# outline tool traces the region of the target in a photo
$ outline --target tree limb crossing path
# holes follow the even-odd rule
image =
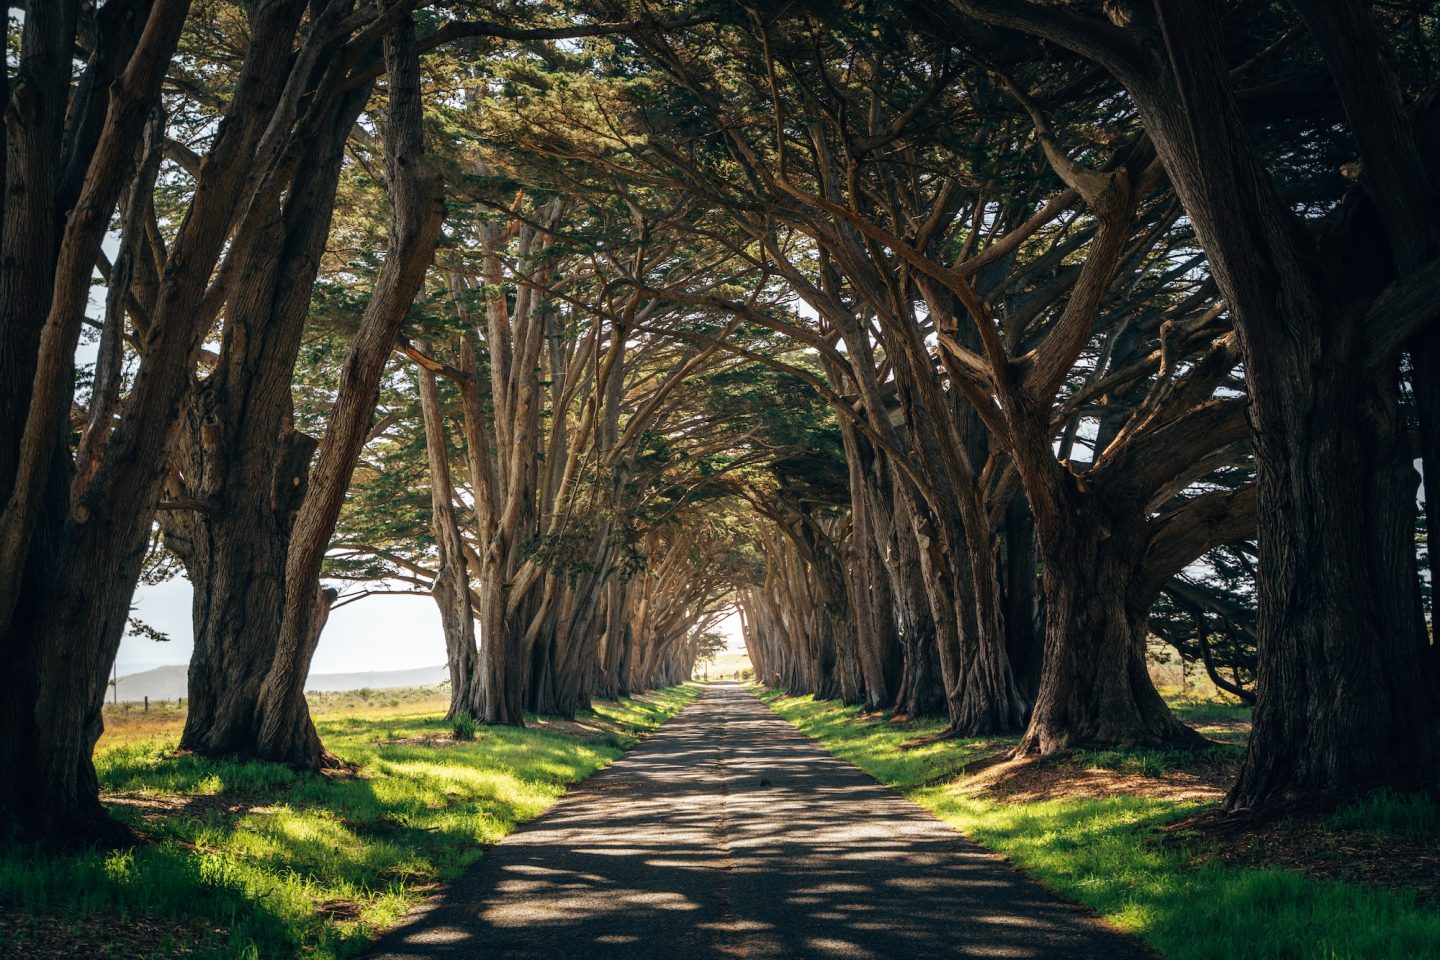
[[[642,744],[495,847],[442,897],[419,909],[380,943],[373,960],[429,960],[433,958],[545,958],[549,960],[701,960],[705,958],[822,958],[966,957],[1138,960],[1150,954],[1041,887],[850,764],[835,758],[773,714],[743,686],[711,683],[700,698]]]

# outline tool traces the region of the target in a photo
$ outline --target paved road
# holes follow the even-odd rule
[[[706,960],[713,958],[916,958],[955,957],[1138,960],[1148,954],[967,841],[921,808],[819,748],[736,684],[711,684],[702,697],[634,750],[498,845],[443,897],[421,908],[381,942],[374,960],[529,958],[556,960]]]

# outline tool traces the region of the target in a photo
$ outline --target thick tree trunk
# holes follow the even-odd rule
[[[525,651],[520,637],[511,634],[511,623],[505,612],[507,597],[501,574],[486,575],[483,569],[479,580],[481,636],[480,641],[481,669],[481,685],[484,694],[482,716],[483,722],[519,726],[524,726],[524,704],[528,675]]]
[[[97,780],[90,754],[102,731],[101,713],[113,650],[101,644],[92,649],[77,643],[44,643],[51,634],[39,626],[52,611],[46,594],[67,559],[63,536],[36,536],[32,541],[23,588],[2,647],[8,656],[7,669],[0,674],[0,759],[6,774],[0,777],[0,836],[42,840],[57,846],[96,844],[113,847],[133,840],[129,830],[110,818],[99,801]],[[43,504],[38,531],[63,530],[68,516],[67,483],[59,482]],[[68,480],[69,456],[58,444],[51,476]]]
[[[613,699],[630,695],[630,677],[634,639],[626,616],[629,591],[628,582],[613,576],[606,585],[605,606],[605,629],[603,637],[601,664],[601,677],[596,693],[598,697]]]
[[[1213,78],[1226,75],[1218,22],[1208,5],[1157,3],[1172,74],[1135,91],[1160,155],[1211,262],[1241,337],[1255,438],[1260,517],[1260,634],[1256,718],[1245,761],[1225,804],[1231,810],[1266,811],[1328,802],[1357,790],[1381,786],[1433,786],[1440,768],[1440,734],[1434,685],[1427,671],[1415,669],[1425,640],[1413,576],[1413,473],[1399,440],[1394,361],[1372,342],[1384,329],[1368,329],[1363,304],[1348,304],[1343,271],[1326,271],[1247,143],[1232,90]]]
[[[914,505],[906,496],[897,492],[897,520],[904,518],[905,528],[896,529],[889,545],[890,560],[887,565],[896,606],[895,613],[903,657],[902,675],[894,707],[896,715],[910,717],[934,716],[944,713],[946,701],[939,661],[934,619],[929,605],[918,555],[919,545],[909,528],[908,512]]]
[[[996,565],[992,555],[994,541],[974,465],[985,461],[986,432],[974,409],[956,396],[942,394],[934,377],[930,354],[911,322],[899,322],[891,330],[900,402],[924,487],[915,493],[924,497],[926,510],[917,505],[910,510],[934,620],[948,714],[954,733],[969,736],[1016,731],[1022,727],[1028,705],[1015,684],[1005,647]]]
[[[165,511],[159,518],[169,548],[181,558],[193,588],[192,620],[196,645],[189,665],[188,710],[181,747],[203,755],[250,754],[256,751],[259,698],[264,679],[272,667],[285,612],[287,559],[296,515],[308,491],[308,472],[317,441],[293,429],[291,391],[294,368],[330,226],[343,147],[371,86],[365,83],[329,108],[321,129],[308,142],[288,196],[247,248],[230,251],[233,274],[217,371],[193,388],[176,458],[180,467],[167,482],[172,499],[198,501],[202,509]]]
[[[26,102],[12,106],[10,76],[3,81],[6,104],[22,122],[4,124],[4,218],[0,233],[0,447],[0,505],[13,493],[44,322],[52,296],[55,263],[65,211],[61,196],[62,141],[79,3],[67,0],[26,12],[18,73],[12,83],[24,85]],[[111,840],[124,839],[124,831],[111,821],[99,805],[92,767],[78,763],[49,788],[40,782],[39,728],[57,722],[85,726],[90,720],[91,704],[82,702],[55,719],[39,717],[34,709],[46,680],[41,671],[42,638],[34,633],[45,590],[57,572],[68,506],[68,449],[58,441],[53,450],[51,491],[42,501],[35,534],[23,559],[23,572],[8,630],[0,616],[0,649],[8,668],[0,674],[0,770],[0,835]]]
[[[847,545],[846,588],[855,637],[855,654],[863,696],[861,700],[867,710],[882,710],[892,704],[898,684],[899,653],[891,611],[890,593],[877,550],[875,522],[871,514],[871,502],[878,492],[871,486],[879,466],[869,444],[848,420],[841,418],[839,425],[849,473],[851,530]]]
[[[286,763],[303,769],[335,768],[341,763],[325,749],[312,722],[304,690],[314,653],[338,590],[316,587],[312,608],[303,619],[308,632],[298,644],[280,646],[262,687],[257,715],[255,754],[264,759]],[[288,590],[287,617],[292,617],[298,599]]]
[[[870,492],[852,485],[852,517],[853,529],[850,541],[851,560],[847,584],[857,633],[856,648],[864,689],[864,705],[867,710],[878,711],[890,707],[899,688],[901,660],[892,612],[893,602],[888,582],[878,555],[867,502]]]
[[[6,392],[7,399],[29,406],[4,410],[0,487],[7,496],[0,533],[0,646],[17,673],[7,684],[18,695],[4,728],[0,758],[8,762],[0,802],[3,831],[62,843],[117,842],[129,833],[111,822],[99,803],[91,753],[99,735],[106,679],[124,629],[148,534],[159,478],[144,455],[135,456],[136,423],[143,424],[153,445],[164,447],[173,435],[174,416],[163,373],[148,353],[138,372],[127,411],[128,429],[107,445],[106,468],[73,504],[69,504],[73,471],[67,445],[74,355],[95,258],[135,148],[186,15],[185,2],[156,4],[121,79],[110,87],[109,108],[92,157],[83,147],[69,158],[77,198],[58,247],[40,251],[36,222],[18,244],[7,198],[4,264],[32,272],[36,294],[54,278],[46,304],[4,290],[2,319],[6,369],[25,368],[34,374],[29,395]],[[54,4],[26,15],[27,47],[39,32],[60,43],[51,66],[69,76],[70,42],[56,25],[75,4]],[[32,75],[23,94],[63,111],[64,90],[49,90]],[[9,150],[16,127],[7,124],[7,186],[14,192],[14,174],[26,164]],[[44,256],[27,264],[16,259],[20,249]],[[161,334],[154,352],[166,357],[167,337]],[[52,199],[36,194],[22,200],[51,205]],[[34,103],[19,105],[18,116],[31,114]],[[43,182],[32,177],[24,185],[38,190]],[[177,248],[192,237],[183,230]]]
[[[1151,598],[1134,596],[1147,538],[1143,523],[1104,515],[1085,493],[1057,491],[1046,500],[1057,508],[1036,511],[1036,527],[1042,559],[1041,583],[1046,617],[1045,653],[1032,718],[1016,753],[1046,755],[1082,747],[1199,746],[1205,739],[1175,718],[1151,682],[1145,660],[1146,627]],[[1031,490],[1032,499],[1047,497],[1041,490]]]
[[[965,533],[965,568],[969,581],[972,616],[968,624],[970,631],[962,650],[958,681],[962,714],[952,718],[952,728],[958,733],[968,736],[1017,731],[1025,726],[1030,704],[1016,684],[1006,645],[1001,594],[994,543],[981,494],[978,489],[957,492]]]
[[[447,721],[469,716],[480,719],[483,699],[480,681],[480,663],[474,628],[474,618],[468,581],[457,574],[455,567],[442,567],[431,589],[432,595],[440,612],[447,655],[447,669],[451,687],[449,707],[446,714]]]
[[[1305,359],[1302,364],[1248,371],[1252,381],[1264,381],[1264,414],[1257,415],[1264,458],[1259,476],[1263,523],[1260,534],[1262,619],[1254,728],[1241,774],[1226,801],[1232,811],[1329,804],[1368,788],[1433,789],[1440,766],[1434,677],[1417,666],[1428,652],[1416,587],[1413,545],[1414,473],[1398,407],[1398,386],[1357,383],[1356,364]],[[1300,377],[1299,369],[1332,371],[1318,376]]]
[[[195,641],[188,674],[186,723],[181,738],[181,748],[209,756],[252,753],[255,746],[255,714],[261,685],[272,664],[284,606],[284,573],[293,513],[303,495],[309,458],[315,447],[314,440],[293,430],[281,441],[285,453],[275,465],[274,485],[252,477],[227,484],[223,508],[193,514],[174,512],[162,517],[168,547],[181,558],[192,586],[192,619]],[[271,491],[284,495],[299,491],[293,502],[271,504]]]
[[[1268,813],[1321,804],[1366,787],[1433,785],[1440,767],[1440,733],[1432,675],[1417,667],[1425,637],[1413,580],[1413,485],[1408,458],[1395,452],[1393,412],[1397,353],[1414,319],[1392,308],[1372,317],[1374,277],[1354,277],[1355,259],[1327,254],[1290,210],[1251,145],[1231,86],[1217,5],[1189,0],[1155,0],[1151,14],[1138,8],[1135,34],[1057,17],[1036,5],[1007,7],[955,2],[978,19],[1043,35],[1103,64],[1127,87],[1203,248],[1241,340],[1255,443],[1260,531],[1258,682],[1255,724],[1241,773],[1225,804],[1230,810]],[[1387,76],[1378,33],[1361,4],[1332,4],[1303,7],[1333,75],[1362,157],[1362,177],[1385,221],[1396,273],[1403,277],[1434,252],[1433,185],[1427,187],[1393,78]]]
[[[1440,606],[1440,333],[1433,332],[1412,348],[1412,379],[1419,434],[1423,482],[1423,508],[1426,521],[1426,555],[1431,595],[1428,609],[1429,633],[1425,649],[1426,659],[1435,684],[1440,685],[1440,631],[1436,616]]]

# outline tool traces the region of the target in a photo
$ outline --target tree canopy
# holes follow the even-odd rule
[[[334,763],[309,718],[303,682],[330,609],[382,592],[430,594],[443,620],[453,717],[507,725],[687,678],[733,610],[761,682],[910,716],[942,715],[956,734],[1022,733],[1020,753],[1046,755],[1082,747],[1201,745],[1159,696],[1147,665],[1163,645],[1256,709],[1255,734],[1227,809],[1242,814],[1324,803],[1370,787],[1434,788],[1440,768],[1429,531],[1440,499],[1440,340],[1440,73],[1435,12],[1407,3],[1011,2],[678,3],[289,0],[58,0],[20,5],[9,19],[0,302],[0,645],[13,667],[0,682],[0,819],[20,835],[123,839],[98,802],[92,755],[108,675],[141,577],[181,571],[196,590],[184,749],[320,768]]]

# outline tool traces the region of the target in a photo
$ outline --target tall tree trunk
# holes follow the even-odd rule
[[[65,213],[59,195],[62,139],[79,5],[71,0],[26,11],[17,75],[11,80],[8,68],[2,81],[6,111],[20,122],[6,122],[0,132],[4,139],[4,220],[0,227],[0,503],[7,502],[14,491],[42,331],[52,295],[56,260]],[[64,821],[75,813],[73,806],[61,808],[59,821],[52,820],[35,778],[40,765],[35,736],[37,725],[46,721],[34,711],[44,679],[40,672],[41,641],[32,627],[43,606],[43,594],[61,560],[59,548],[68,509],[68,449],[57,441],[51,453],[52,491],[41,503],[37,534],[17,561],[24,565],[11,617],[0,616],[0,652],[8,668],[0,674],[0,767],[8,772],[0,780],[0,835],[63,836],[72,826]],[[98,821],[82,835],[100,838],[113,829],[96,802],[88,812]],[[18,86],[22,102],[14,103],[11,92]],[[73,774],[83,779],[88,773],[82,767]],[[85,707],[72,711],[85,720]]]
[[[1431,593],[1428,614],[1429,634],[1425,652],[1434,683],[1440,686],[1440,631],[1436,615],[1440,608],[1440,332],[1433,331],[1412,347],[1412,383],[1417,416],[1423,479],[1423,507],[1426,524],[1426,557]]]
[[[891,612],[891,598],[876,548],[876,532],[869,505],[876,492],[869,487],[875,462],[874,452],[851,422],[841,417],[839,424],[849,474],[851,531],[848,543],[847,590],[855,634],[855,650],[863,691],[863,702],[866,710],[883,710],[892,704],[898,683],[899,652]]]
[[[437,246],[444,214],[441,180],[425,157],[418,54],[414,23],[407,15],[387,34],[384,44],[390,108],[385,138],[386,176],[391,212],[387,254],[355,338],[341,371],[339,392],[307,493],[298,515],[287,562],[285,613],[273,664],[264,681],[258,713],[256,754],[263,758],[312,769],[332,763],[314,731],[304,697],[304,685],[319,632],[315,624],[323,606],[314,602],[323,561],[360,451],[366,439],[377,401],[381,375]]]
[[[896,618],[904,659],[900,687],[894,707],[895,714],[910,717],[933,716],[945,711],[945,694],[939,660],[934,618],[930,609],[919,558],[919,545],[911,530],[910,511],[918,508],[910,494],[896,489],[896,524],[887,547],[890,558],[886,565],[896,603]],[[895,485],[908,482],[897,478]]]
[[[1413,476],[1396,439],[1396,354],[1433,310],[1433,286],[1415,260],[1434,256],[1435,195],[1418,163],[1398,87],[1388,75],[1375,24],[1358,2],[1302,5],[1335,80],[1362,158],[1362,178],[1384,221],[1398,279],[1375,296],[1375,278],[1354,276],[1355,261],[1328,249],[1294,216],[1252,148],[1229,79],[1217,4],[1192,0],[1154,0],[1153,12],[1133,8],[1130,30],[1059,16],[1035,3],[1002,7],[953,0],[956,7],[983,21],[1037,33],[1095,60],[1111,71],[1130,93],[1205,253],[1235,323],[1243,353],[1256,457],[1260,526],[1258,683],[1255,725],[1238,780],[1225,801],[1232,811],[1268,812],[1318,804],[1367,788],[1433,786],[1440,767],[1440,731],[1432,676],[1417,666],[1425,638],[1413,578]]]
[[[143,459],[128,473],[117,459],[71,504],[72,461],[68,451],[68,417],[74,390],[74,353],[98,250],[189,7],[181,0],[155,4],[111,97],[92,155],[82,146],[68,159],[79,180],[63,234],[30,216],[13,218],[7,197],[5,264],[27,266],[17,255],[33,256],[34,284],[7,274],[0,334],[6,369],[34,372],[29,391],[5,392],[0,484],[7,497],[0,525],[0,647],[17,671],[0,690],[0,698],[15,705],[0,739],[8,773],[0,798],[4,831],[67,843],[114,842],[128,833],[109,819],[99,803],[91,752],[101,730],[100,712],[109,670],[127,619],[130,595],[139,573],[159,478],[147,475]],[[57,4],[27,13],[26,46],[68,77],[74,4]],[[44,120],[34,134],[7,123],[7,187],[12,190],[47,139]],[[155,368],[142,362],[127,415],[155,430],[162,445],[170,426],[147,377]],[[21,101],[50,97],[49,106],[63,110],[64,89],[46,91],[42,75],[31,74],[15,87]],[[62,212],[58,202],[23,192],[55,216]],[[21,102],[13,116],[34,119],[35,103]],[[33,295],[50,286],[43,302],[12,286],[16,280]],[[24,187],[39,190],[44,182],[28,175]],[[42,251],[40,241],[47,235],[57,245]],[[106,449],[125,448],[130,433]],[[122,4],[116,10],[144,14]]]
[[[198,509],[167,510],[159,517],[169,548],[181,558],[193,588],[192,617],[195,646],[188,673],[188,708],[181,747],[206,756],[253,753],[257,745],[257,720],[260,691],[273,662],[284,615],[286,566],[296,515],[308,491],[309,467],[318,442],[293,428],[291,390],[293,372],[331,222],[344,145],[370,90],[368,83],[335,101],[317,134],[307,141],[291,190],[248,247],[230,251],[233,274],[216,372],[193,387],[176,458],[181,466],[166,483],[172,499],[198,503]]]
[[[1035,537],[1033,521],[1023,494],[1017,493],[1006,510],[1004,530],[1005,553],[1004,562],[1004,588],[1006,647],[1018,686],[1032,703],[1037,694],[1044,653],[1043,629],[1037,622],[1037,586]]]
[[[453,502],[449,447],[435,373],[422,363],[417,371],[430,477],[432,517],[431,524],[439,559],[432,592],[440,612],[447,654],[447,667],[451,685],[450,704],[446,719],[465,717],[479,718],[482,705],[478,648],[476,642],[470,584],[461,532]],[[422,341],[416,345],[425,355],[430,353],[429,344]]]
[[[1233,92],[1226,83],[1218,20],[1210,5],[1159,2],[1157,10],[1170,70],[1133,91],[1235,319],[1244,353],[1256,450],[1260,517],[1260,632],[1255,725],[1241,772],[1225,803],[1229,809],[1261,811],[1333,800],[1366,787],[1432,787],[1440,767],[1440,732],[1433,681],[1415,665],[1424,641],[1413,577],[1413,472],[1400,434],[1394,359],[1381,344],[1384,328],[1370,329],[1365,304],[1349,302],[1342,271],[1325,271],[1246,140]],[[1358,130],[1367,120],[1351,113]],[[1367,169],[1372,158],[1361,142]]]

